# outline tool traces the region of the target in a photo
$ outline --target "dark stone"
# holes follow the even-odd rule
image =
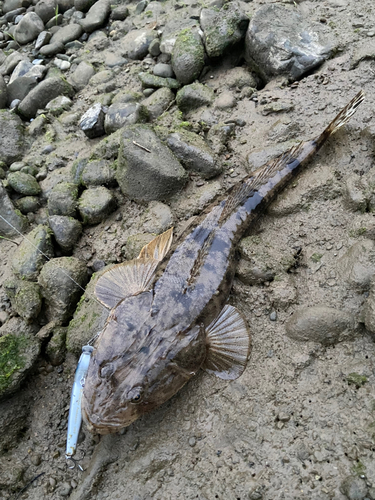
[[[81,118],[79,126],[88,138],[94,138],[99,137],[105,134],[104,123],[105,116],[102,105],[99,103],[97,103],[87,111]]]
[[[96,187],[90,188],[84,191],[81,196],[78,203],[78,208],[84,224],[96,224],[102,221],[111,213],[116,209],[116,201],[111,191],[106,188],[101,186],[102,187]]]
[[[198,78],[204,66],[204,47],[200,36],[196,29],[192,28],[185,28],[178,36],[174,45],[172,55],[172,67],[178,81],[185,85],[192,83]]]
[[[71,217],[55,215],[49,217],[48,220],[50,226],[53,232],[56,241],[64,253],[70,253],[74,247],[78,240],[82,232],[82,227],[81,223],[77,220]]]

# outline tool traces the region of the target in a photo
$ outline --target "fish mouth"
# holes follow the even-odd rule
[[[119,432],[123,428],[130,424],[123,425],[120,421],[109,421],[105,419],[102,419],[99,415],[95,414],[88,414],[86,409],[82,409],[82,413],[83,419],[89,432],[93,434],[99,434],[103,435],[108,434]]]

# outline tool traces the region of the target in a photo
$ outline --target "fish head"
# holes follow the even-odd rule
[[[196,325],[188,329],[181,329],[176,325],[167,331],[160,331],[158,321],[137,321],[137,328],[134,321],[126,323],[121,311],[118,311],[116,322],[110,321],[96,346],[91,359],[82,398],[82,414],[88,428],[92,433],[105,434],[117,432],[121,429],[128,426],[144,414],[161,405],[169,399],[197,372],[204,360],[206,353],[204,329],[203,325]],[[130,309],[128,303],[127,316]]]

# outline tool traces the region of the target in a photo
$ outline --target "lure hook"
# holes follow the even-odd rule
[[[74,469],[77,467],[82,473],[84,470],[80,464],[78,462],[83,459],[85,455],[84,452],[82,452],[83,454],[81,458],[79,459],[73,458],[73,456],[65,455],[65,457],[67,461],[67,467],[70,469]],[[69,460],[71,463],[71,465],[69,465]]]

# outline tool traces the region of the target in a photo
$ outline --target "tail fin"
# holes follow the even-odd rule
[[[356,111],[357,108],[361,103],[364,99],[364,92],[361,90],[342,110],[331,123],[327,127],[321,135],[327,137],[334,133],[345,124],[348,122],[351,117]]]

